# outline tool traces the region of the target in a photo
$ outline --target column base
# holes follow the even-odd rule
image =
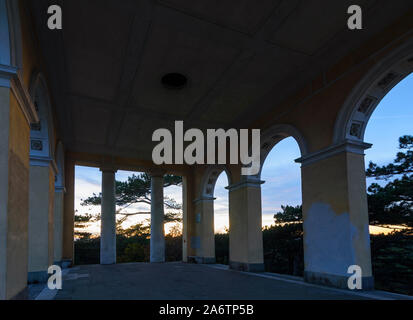
[[[9,300],[29,300],[29,288],[27,287],[24,289],[19,293]]]
[[[47,271],[37,271],[35,272],[28,272],[28,282],[29,284],[42,283],[46,283],[49,277],[49,275]]]
[[[230,269],[236,270],[238,271],[251,272],[256,273],[263,272],[265,271],[265,267],[264,263],[247,263],[230,261],[229,264]]]
[[[74,265],[73,264],[72,260],[68,259],[66,260],[62,260],[60,263],[61,268],[64,269],[70,268]]]
[[[349,277],[345,276],[314,272],[308,271],[304,271],[304,279],[306,282],[332,287],[349,290],[348,285],[348,281]],[[374,290],[374,277],[370,276],[371,277],[362,277],[362,289],[356,291],[369,291]]]
[[[198,264],[215,264],[216,262],[216,261],[215,257],[205,257],[193,256],[189,256],[187,261],[189,262],[187,263]]]

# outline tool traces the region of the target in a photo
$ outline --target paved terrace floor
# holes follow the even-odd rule
[[[409,297],[378,291],[355,293],[348,291],[314,285],[303,282],[300,278],[279,275],[268,273],[254,274],[228,270],[227,266],[217,265],[202,265],[178,263],[154,264],[135,263],[105,266],[99,265],[80,266],[64,270],[62,290],[54,291],[33,286],[31,288],[31,298],[38,300],[136,300],[258,300],[283,300],[287,299],[302,300],[332,300],[343,299],[348,300],[359,299],[408,299]]]

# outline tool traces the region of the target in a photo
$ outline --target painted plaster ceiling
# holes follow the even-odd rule
[[[355,1],[349,0],[201,0],[197,1],[181,0],[142,1],[137,0],[62,0],[53,2],[61,5],[63,12],[63,31],[49,30],[46,25],[48,0],[32,0],[30,9],[45,61],[59,127],[66,147],[73,151],[118,155],[150,160],[153,144],[151,140],[152,132],[159,128],[172,128],[175,120],[184,120],[186,128],[244,128],[275,107],[291,93],[349,52],[362,44],[364,40],[386,27],[412,5],[412,1],[362,0],[356,2],[364,8],[364,23],[370,27],[357,32],[347,30],[347,8]],[[182,90],[167,89],[161,83],[162,76],[172,72],[179,72],[188,78],[188,85]]]

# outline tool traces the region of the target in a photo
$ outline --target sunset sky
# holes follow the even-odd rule
[[[374,113],[368,125],[364,141],[374,144],[372,148],[366,151],[366,167],[370,161],[383,165],[393,161],[398,150],[398,138],[403,135],[413,134],[413,75],[410,75],[390,92],[382,101]],[[272,150],[263,166],[262,179],[267,182],[262,186],[263,227],[274,224],[273,214],[281,210],[281,205],[301,205],[301,198],[300,165],[293,161],[301,156],[298,146],[293,138],[288,138],[281,142]],[[100,207],[84,207],[80,206],[81,199],[86,198],[94,193],[99,193],[101,189],[101,173],[98,168],[76,167],[76,208],[79,214],[100,212]],[[224,172],[218,180],[215,191],[215,232],[222,232],[228,225],[228,191],[224,188],[228,185],[227,176]],[[173,198],[178,202],[182,201],[181,187],[173,187],[165,188],[165,195]],[[135,205],[128,208],[128,212],[148,212],[151,208],[147,205]],[[124,227],[149,218],[150,216],[140,216],[129,219]],[[131,172],[119,171],[116,175],[116,179],[122,181],[132,174]],[[89,230],[95,233],[99,233],[100,228],[99,224],[94,224]],[[372,183],[374,179],[368,179],[368,185]]]

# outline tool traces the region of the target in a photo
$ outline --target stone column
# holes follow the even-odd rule
[[[65,268],[70,267],[74,262],[74,218],[75,210],[74,206],[75,202],[75,160],[66,157],[65,164],[65,179],[66,192],[64,195],[64,201],[63,205],[64,209],[63,220],[63,238],[62,261],[62,267]]]
[[[29,211],[29,268],[28,283],[46,282],[48,278],[48,267],[54,264],[54,245],[53,241],[54,231],[53,229],[54,225],[53,219],[54,213],[54,183],[56,171],[52,165],[52,159],[44,159],[40,158],[31,158],[30,163]]]
[[[150,251],[150,263],[160,263],[165,262],[165,250],[164,227],[164,211],[163,174],[151,174],[151,226]]]
[[[361,267],[363,289],[373,289],[370,246],[364,155],[364,150],[372,145],[348,141],[340,145],[334,146],[296,161],[302,163],[302,180],[304,231],[305,280],[309,282],[330,285],[342,288],[347,288],[348,277],[353,274],[347,274],[349,266],[357,265]]]
[[[54,210],[54,263],[57,265],[61,265],[63,256],[63,227],[64,205],[64,187],[60,186],[55,186]]]
[[[228,187],[229,193],[229,242],[230,268],[243,271],[254,272],[260,272],[264,271],[263,249],[262,220],[261,199],[261,185],[264,181],[246,179],[247,180]]]
[[[100,263],[103,265],[116,264],[116,213],[115,190],[115,174],[116,170],[112,168],[102,168],[102,194],[101,217]]]
[[[203,198],[195,200],[195,205],[196,241],[195,240],[196,247],[196,257],[193,257],[197,263],[201,263],[208,264],[215,263],[215,241],[214,218],[214,202],[215,198],[210,197],[208,198]]]
[[[195,186],[194,177],[192,172],[188,172],[183,178],[182,189],[183,213],[183,244],[182,242],[183,248],[183,262],[189,262],[188,258],[196,255],[196,245],[198,242],[196,237],[195,206],[194,202],[195,196]]]

